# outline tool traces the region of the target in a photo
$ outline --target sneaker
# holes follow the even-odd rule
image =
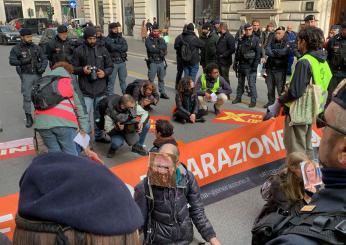
[[[237,98],[233,100],[232,103],[233,104],[241,103],[241,98]]]
[[[165,93],[161,93],[160,96],[160,98],[165,99],[169,99],[168,95]]]
[[[214,111],[215,115],[219,115],[220,114],[220,110],[216,108],[215,103],[214,105]]]
[[[116,150],[117,149],[110,148],[107,154],[107,158],[113,158],[115,154]]]
[[[252,102],[249,104],[249,108],[257,107],[256,106],[256,102]]]
[[[132,146],[132,152],[136,153],[140,155],[145,156],[149,155],[148,151],[142,146],[138,144],[136,144]]]

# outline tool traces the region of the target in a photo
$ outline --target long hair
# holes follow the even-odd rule
[[[314,27],[305,27],[307,28],[303,28],[298,34],[298,39],[303,40],[305,40],[307,50],[311,51],[312,50],[318,50],[322,48],[325,41],[324,35],[322,30],[320,28]]]
[[[114,245],[112,244],[121,245],[140,245],[138,231],[128,234],[113,236],[107,236],[99,235],[77,231],[72,229],[64,232],[64,234],[68,240],[68,245]],[[13,241],[13,245],[51,245],[55,244],[57,233],[39,232],[16,228],[14,234]]]
[[[182,98],[185,92],[189,90],[191,90],[191,84],[192,78],[188,76],[187,77],[183,77],[180,81],[177,87],[177,91],[179,96]],[[193,89],[192,92],[193,94],[195,91],[195,89]]]
[[[156,91],[156,88],[154,84],[152,82],[148,81],[145,82],[144,81],[142,89],[143,95],[147,89],[151,90],[153,95]]]
[[[304,195],[304,188],[303,179],[302,177],[298,177],[292,170],[293,169],[300,169],[300,162],[309,160],[307,156],[304,153],[300,152],[292,152],[294,153],[290,153],[287,157],[287,168],[280,173],[281,180],[281,187],[287,199],[288,199],[293,202],[303,199]]]
[[[315,177],[317,180],[319,176],[318,175],[317,169],[315,165],[312,161],[307,161],[304,166],[304,173],[306,177],[306,180],[309,181],[307,174],[307,170],[308,166],[313,166],[315,175]]]

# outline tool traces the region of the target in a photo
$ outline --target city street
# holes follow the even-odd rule
[[[206,213],[214,227],[218,237],[222,244],[250,244],[251,240],[251,227],[254,219],[261,209],[263,204],[258,186],[227,198],[221,201],[206,206]],[[33,136],[33,130],[25,128],[24,115],[22,108],[22,97],[20,93],[20,81],[14,67],[9,66],[8,62],[8,58],[10,50],[13,46],[0,46],[0,120],[4,131],[0,133],[0,143],[15,140],[21,139]],[[212,121],[215,116],[212,112],[206,117],[207,121],[203,124],[194,125],[188,124],[182,125],[174,123],[175,128],[174,131],[176,139],[186,143],[193,141],[238,127],[240,126],[235,124],[213,123]],[[24,171],[29,164],[33,156],[28,156],[8,159],[0,161],[0,197],[14,193],[19,191],[18,184],[19,180]],[[129,50],[127,66],[128,72],[127,83],[131,82],[135,79],[147,79],[147,68],[144,59],[146,55],[144,43],[133,39],[129,39]],[[170,100],[161,100],[158,106],[155,107],[151,115],[156,116],[169,116],[174,105],[174,88],[176,70],[175,57],[175,52],[169,44],[168,64],[166,80],[167,90]],[[107,166],[111,167],[135,159],[140,156],[131,152],[131,148],[125,145],[117,153],[113,160],[107,159],[106,154],[109,146],[97,144],[94,148],[105,162]],[[266,102],[266,86],[263,78],[257,79],[258,98],[257,107],[253,110],[248,108],[249,99],[245,94],[242,104],[232,105],[230,100],[226,103],[223,109],[232,109],[261,112],[266,112],[262,107]],[[232,90],[231,101],[234,97],[237,84],[237,80],[233,71],[230,73]],[[150,149],[154,138],[154,134],[149,133],[145,143],[147,148]],[[197,231],[195,231],[195,244],[202,240]],[[117,79],[117,86],[116,91],[120,91]]]

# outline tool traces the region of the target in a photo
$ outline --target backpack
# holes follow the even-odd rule
[[[62,76],[57,76],[49,75],[38,79],[33,87],[31,95],[32,101],[36,110],[46,110],[54,107],[60,103],[62,101],[66,99],[70,99],[67,97],[63,97],[59,92],[57,88],[57,86],[58,82],[61,77]]]
[[[183,62],[187,63],[191,62],[192,58],[192,51],[189,43],[187,42],[182,38],[181,39],[183,44],[182,44],[180,52]]]

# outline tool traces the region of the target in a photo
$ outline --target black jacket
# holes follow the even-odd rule
[[[179,111],[187,115],[188,117],[192,114],[193,114],[197,115],[198,111],[198,107],[199,103],[198,102],[198,98],[197,94],[187,95],[182,95],[177,92],[175,97],[176,107],[177,111]]]
[[[238,66],[239,71],[243,71],[249,70],[252,72],[257,72],[257,68],[260,61],[262,52],[262,48],[260,46],[260,42],[257,36],[254,35],[247,37],[245,35],[240,39],[239,39],[237,48],[235,56],[235,62]]]
[[[334,75],[337,73],[337,75],[346,76],[346,37],[344,37],[340,34],[337,34],[337,35],[330,39],[327,46],[328,58],[328,62],[332,71],[333,71]]]
[[[211,33],[207,36],[206,36],[202,34],[200,37],[200,38],[204,43],[204,47],[201,52],[201,60],[200,62],[203,67],[207,66],[208,64],[215,63],[217,62],[216,51],[216,46],[219,38],[217,34],[214,32],[209,32]]]
[[[50,61],[50,67],[51,67],[56,63],[60,61],[65,61],[71,64],[72,64],[73,51],[75,47],[73,43],[68,39],[64,41],[62,41],[57,35],[55,38],[49,41],[45,47],[45,52],[49,61]]]
[[[287,69],[289,50],[290,50],[288,42],[284,39],[282,41],[278,41],[274,39],[266,46],[265,53],[268,57],[266,64],[266,68],[271,70],[275,70],[286,71]]]
[[[106,37],[102,36],[98,36],[100,37],[97,37],[97,44],[101,46],[105,46],[106,42]]]
[[[42,48],[35,44],[34,43],[28,44],[21,42],[12,48],[10,52],[9,61],[10,65],[18,67],[20,68],[16,71],[21,74],[43,74],[47,66],[48,62],[47,58]]]
[[[100,46],[96,44],[94,47],[91,47],[85,43],[84,44],[75,49],[73,54],[73,58],[74,74],[78,75],[78,80],[80,88],[84,96],[93,98],[101,96],[106,93],[108,76],[110,76],[113,70],[113,64],[110,56],[107,50],[104,46]],[[106,75],[104,78],[93,81],[91,80],[91,76],[84,73],[83,68],[88,65],[93,66],[104,71]]]
[[[152,83],[150,81],[137,79],[135,81],[127,85],[126,93],[130,94],[137,102],[141,105],[142,100],[146,98],[144,95],[143,86],[146,85],[144,84],[149,82]],[[153,91],[152,96],[157,102],[158,103],[160,95],[156,92],[158,91]],[[127,89],[130,87],[132,87],[131,89]]]
[[[155,38],[151,36],[150,36],[146,39],[145,44],[147,51],[148,58],[151,64],[152,63],[162,63],[167,53],[167,45],[163,38]]]
[[[206,216],[200,194],[200,189],[193,174],[180,164],[179,168],[181,172],[181,179],[176,188],[152,187],[154,199],[154,209],[151,215],[152,219],[153,237],[152,236],[153,241],[151,244],[159,245],[188,244],[193,241],[193,223],[201,235],[207,241],[216,236],[213,227]],[[143,229],[146,237],[148,218],[148,205],[145,193],[144,180],[135,187],[135,192],[134,197],[142,212],[145,222]],[[187,204],[190,204],[189,209]]]
[[[181,58],[181,47],[183,46],[183,42],[189,43],[188,44],[191,49],[192,56],[191,61],[187,63],[183,63],[183,66],[188,66],[198,64],[200,61],[200,49],[204,48],[204,42],[199,39],[194,32],[190,30],[186,30],[180,35],[179,36],[179,40],[177,37],[174,47],[176,49],[177,53],[177,58],[179,54],[179,59],[182,63]]]
[[[118,64],[126,61],[127,60],[127,56],[126,52],[128,51],[128,45],[126,39],[121,36],[120,34],[117,35],[110,33],[105,40],[105,45],[111,56],[114,63]]]
[[[235,40],[232,34],[231,34],[227,31],[226,33],[222,34],[221,35],[217,43],[216,50],[217,60],[217,64],[221,66],[228,66],[232,65],[232,56],[235,51]]]

